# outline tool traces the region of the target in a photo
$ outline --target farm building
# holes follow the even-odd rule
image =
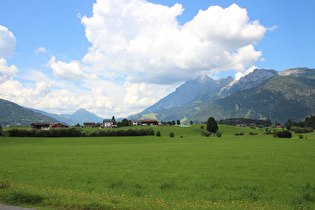
[[[49,123],[32,123],[31,126],[31,128],[36,129],[48,130],[50,125]]]
[[[69,127],[60,123],[56,123],[56,124],[49,125],[49,128],[67,128]]]
[[[140,120],[140,123],[144,126],[158,126],[159,124],[157,120]]]
[[[93,122],[85,122],[83,123],[84,127],[91,127],[89,128],[95,127],[96,124]]]

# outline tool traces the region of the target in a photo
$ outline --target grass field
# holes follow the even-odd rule
[[[182,209],[234,209],[243,208],[302,209],[315,209],[315,133],[305,134],[301,141],[295,133],[291,139],[283,139],[275,138],[271,135],[263,135],[264,129],[240,128],[220,125],[219,130],[222,134],[221,138],[213,136],[203,138],[200,134],[200,125],[194,125],[190,128],[172,127],[155,127],[154,131],[160,131],[163,136],[129,137],[39,138],[18,138],[0,137],[0,203],[25,206],[42,209],[60,208],[71,209],[159,209],[163,208]],[[174,139],[168,136],[171,131],[175,133]],[[247,135],[251,131],[259,134],[254,136]],[[234,136],[239,132],[243,132],[245,136]]]

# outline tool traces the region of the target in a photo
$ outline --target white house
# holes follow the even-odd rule
[[[103,121],[103,128],[112,128],[117,126],[115,124],[114,126],[114,121],[110,119],[106,119],[104,120]]]

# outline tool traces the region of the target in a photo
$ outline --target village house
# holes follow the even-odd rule
[[[68,128],[68,126],[60,123],[56,123],[56,124],[49,125],[49,128]]]
[[[110,119],[106,119],[104,120],[103,121],[103,128],[112,128],[117,126],[115,124],[114,126],[114,121]]]
[[[137,126],[141,124],[140,120],[138,120],[132,119],[131,121],[133,126]]]
[[[157,120],[140,120],[140,123],[144,126],[158,126],[159,124]]]
[[[31,128],[35,129],[48,130],[50,125],[49,123],[32,123],[31,126]]]
[[[84,127],[89,128],[95,127],[96,124],[93,122],[85,122],[83,123]]]

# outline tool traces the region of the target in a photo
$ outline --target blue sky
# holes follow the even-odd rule
[[[288,1],[280,0],[234,0],[198,0],[194,1],[188,0],[181,1],[171,0],[114,0],[87,1],[35,0],[0,0],[0,97],[17,103],[21,105],[55,113],[71,113],[80,108],[84,108],[102,117],[124,117],[142,110],[165,96],[186,80],[192,79],[201,74],[207,74],[216,79],[229,76],[243,76],[255,67],[281,71],[288,68],[303,67],[314,68],[315,54],[315,15],[313,11],[315,4],[313,0]]]

